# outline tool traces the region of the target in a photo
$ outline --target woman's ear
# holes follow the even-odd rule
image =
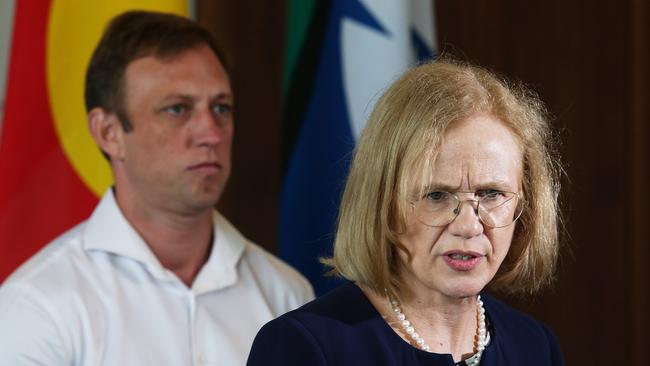
[[[99,147],[113,162],[124,160],[124,151],[123,136],[124,132],[119,119],[116,114],[108,112],[99,106],[91,110],[88,115],[88,124],[91,135]]]

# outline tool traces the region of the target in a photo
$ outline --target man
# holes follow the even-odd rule
[[[233,96],[220,53],[208,32],[189,20],[173,15],[138,11],[124,13],[111,21],[93,55],[86,76],[86,104],[90,133],[109,160],[116,185],[106,193],[89,219],[56,239],[15,272],[0,289],[0,365],[191,365],[198,364],[243,365],[256,332],[265,322],[313,298],[311,287],[298,273],[244,238],[228,221],[213,210],[230,174],[230,155],[233,132]]]

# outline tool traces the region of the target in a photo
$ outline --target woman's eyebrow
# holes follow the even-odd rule
[[[455,191],[459,190],[460,186],[452,186],[448,184],[441,183],[437,183],[433,182],[424,186],[424,191],[431,191],[435,190],[452,192]]]

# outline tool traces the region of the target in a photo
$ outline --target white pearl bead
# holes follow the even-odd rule
[[[476,354],[466,361],[468,366],[475,366],[479,364],[485,347],[488,343],[489,335],[487,332],[485,320],[485,310],[480,295],[477,298],[478,307],[477,312],[477,332],[474,338],[474,342],[476,350]],[[413,341],[417,344],[419,348],[425,351],[429,351],[430,347],[426,344],[424,340],[416,331],[404,314],[402,313],[399,302],[395,299],[393,299],[387,294],[395,314],[402,327]]]

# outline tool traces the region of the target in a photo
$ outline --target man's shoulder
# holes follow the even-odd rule
[[[87,222],[83,222],[65,232],[47,244],[14,271],[5,281],[1,287],[12,287],[17,286],[38,288],[42,291],[60,291],[64,288],[66,283],[64,279],[79,273],[80,267],[90,265],[89,261],[83,247],[82,235]]]
[[[306,300],[312,299],[314,295],[312,287],[305,277],[292,267],[263,248],[252,242],[247,241],[243,259],[250,264],[250,270],[254,272],[259,280],[264,282],[265,286],[270,286],[277,289],[294,292]]]
[[[292,298],[291,303],[296,305],[291,306],[292,309],[314,298],[313,290],[310,284],[299,272],[283,261],[248,239],[231,223],[219,212],[215,212],[215,224],[225,246],[230,248],[228,251],[233,259],[237,261],[236,266],[240,276],[250,275],[252,280],[267,297],[280,298]]]
[[[56,324],[57,329],[64,329],[66,324],[73,320],[76,311],[69,311],[71,304],[77,304],[79,296],[79,283],[85,281],[84,277],[92,266],[90,260],[84,252],[81,239],[85,224],[81,223],[63,234],[45,246],[9,276],[0,287],[0,322],[7,324],[21,324],[47,332],[52,331],[51,325]],[[7,335],[0,333],[0,337]]]

